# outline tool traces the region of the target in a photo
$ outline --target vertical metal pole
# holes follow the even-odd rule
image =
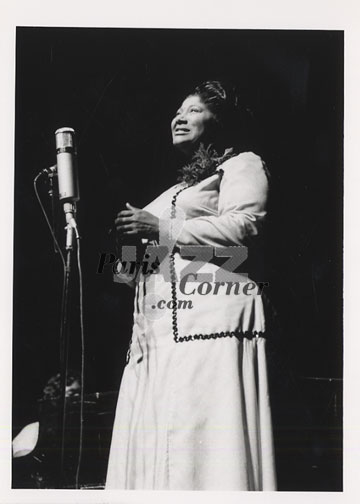
[[[69,337],[69,317],[70,295],[70,282],[71,266],[72,246],[68,244],[72,241],[67,237],[67,244],[66,267],[64,281],[64,286],[62,304],[61,323],[60,346],[60,380],[61,386],[60,407],[59,422],[60,444],[60,486],[62,487],[66,486],[65,463],[65,445],[66,423],[66,391],[67,375],[68,359]],[[67,226],[67,234],[74,232],[71,226]]]

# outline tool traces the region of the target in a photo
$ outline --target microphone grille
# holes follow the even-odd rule
[[[73,128],[67,127],[63,127],[61,128],[60,128],[55,131],[55,135],[56,149],[75,149],[75,132]]]

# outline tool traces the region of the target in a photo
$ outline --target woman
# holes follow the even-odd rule
[[[270,410],[267,385],[265,351],[265,322],[261,296],[257,287],[245,273],[237,274],[232,267],[224,267],[224,256],[240,264],[246,255],[245,246],[255,241],[264,220],[268,186],[266,173],[261,159],[252,152],[237,153],[227,142],[235,101],[219,81],[210,81],[200,85],[183,101],[171,124],[173,144],[188,161],[181,174],[181,181],[162,194],[142,210],[127,204],[127,209],[120,212],[116,221],[117,230],[122,236],[137,235],[143,239],[158,240],[163,249],[149,249],[148,258],[157,250],[160,264],[153,264],[155,272],[141,274],[136,289],[134,307],[134,326],[128,361],[121,384],[111,446],[106,488],[131,489],[210,490],[274,490],[276,486]]]

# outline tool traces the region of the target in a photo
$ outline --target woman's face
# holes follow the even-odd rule
[[[199,96],[195,95],[191,95],[186,98],[177,112],[171,123],[173,145],[184,153],[189,154],[193,152],[199,144],[200,140],[208,131],[215,122],[215,116],[210,110],[207,105],[203,103]]]

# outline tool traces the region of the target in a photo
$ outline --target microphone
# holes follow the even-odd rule
[[[75,130],[66,126],[55,131],[56,152],[57,158],[57,168],[59,191],[59,198],[63,203],[70,202],[75,202],[80,199],[77,169],[77,154],[75,140]]]
[[[74,216],[76,209],[75,203],[80,199],[77,166],[77,154],[75,140],[75,130],[66,126],[55,131],[55,136],[57,163],[57,170],[59,194],[60,201],[63,202],[66,220],[68,227],[74,229],[77,237],[78,237],[77,225]]]

